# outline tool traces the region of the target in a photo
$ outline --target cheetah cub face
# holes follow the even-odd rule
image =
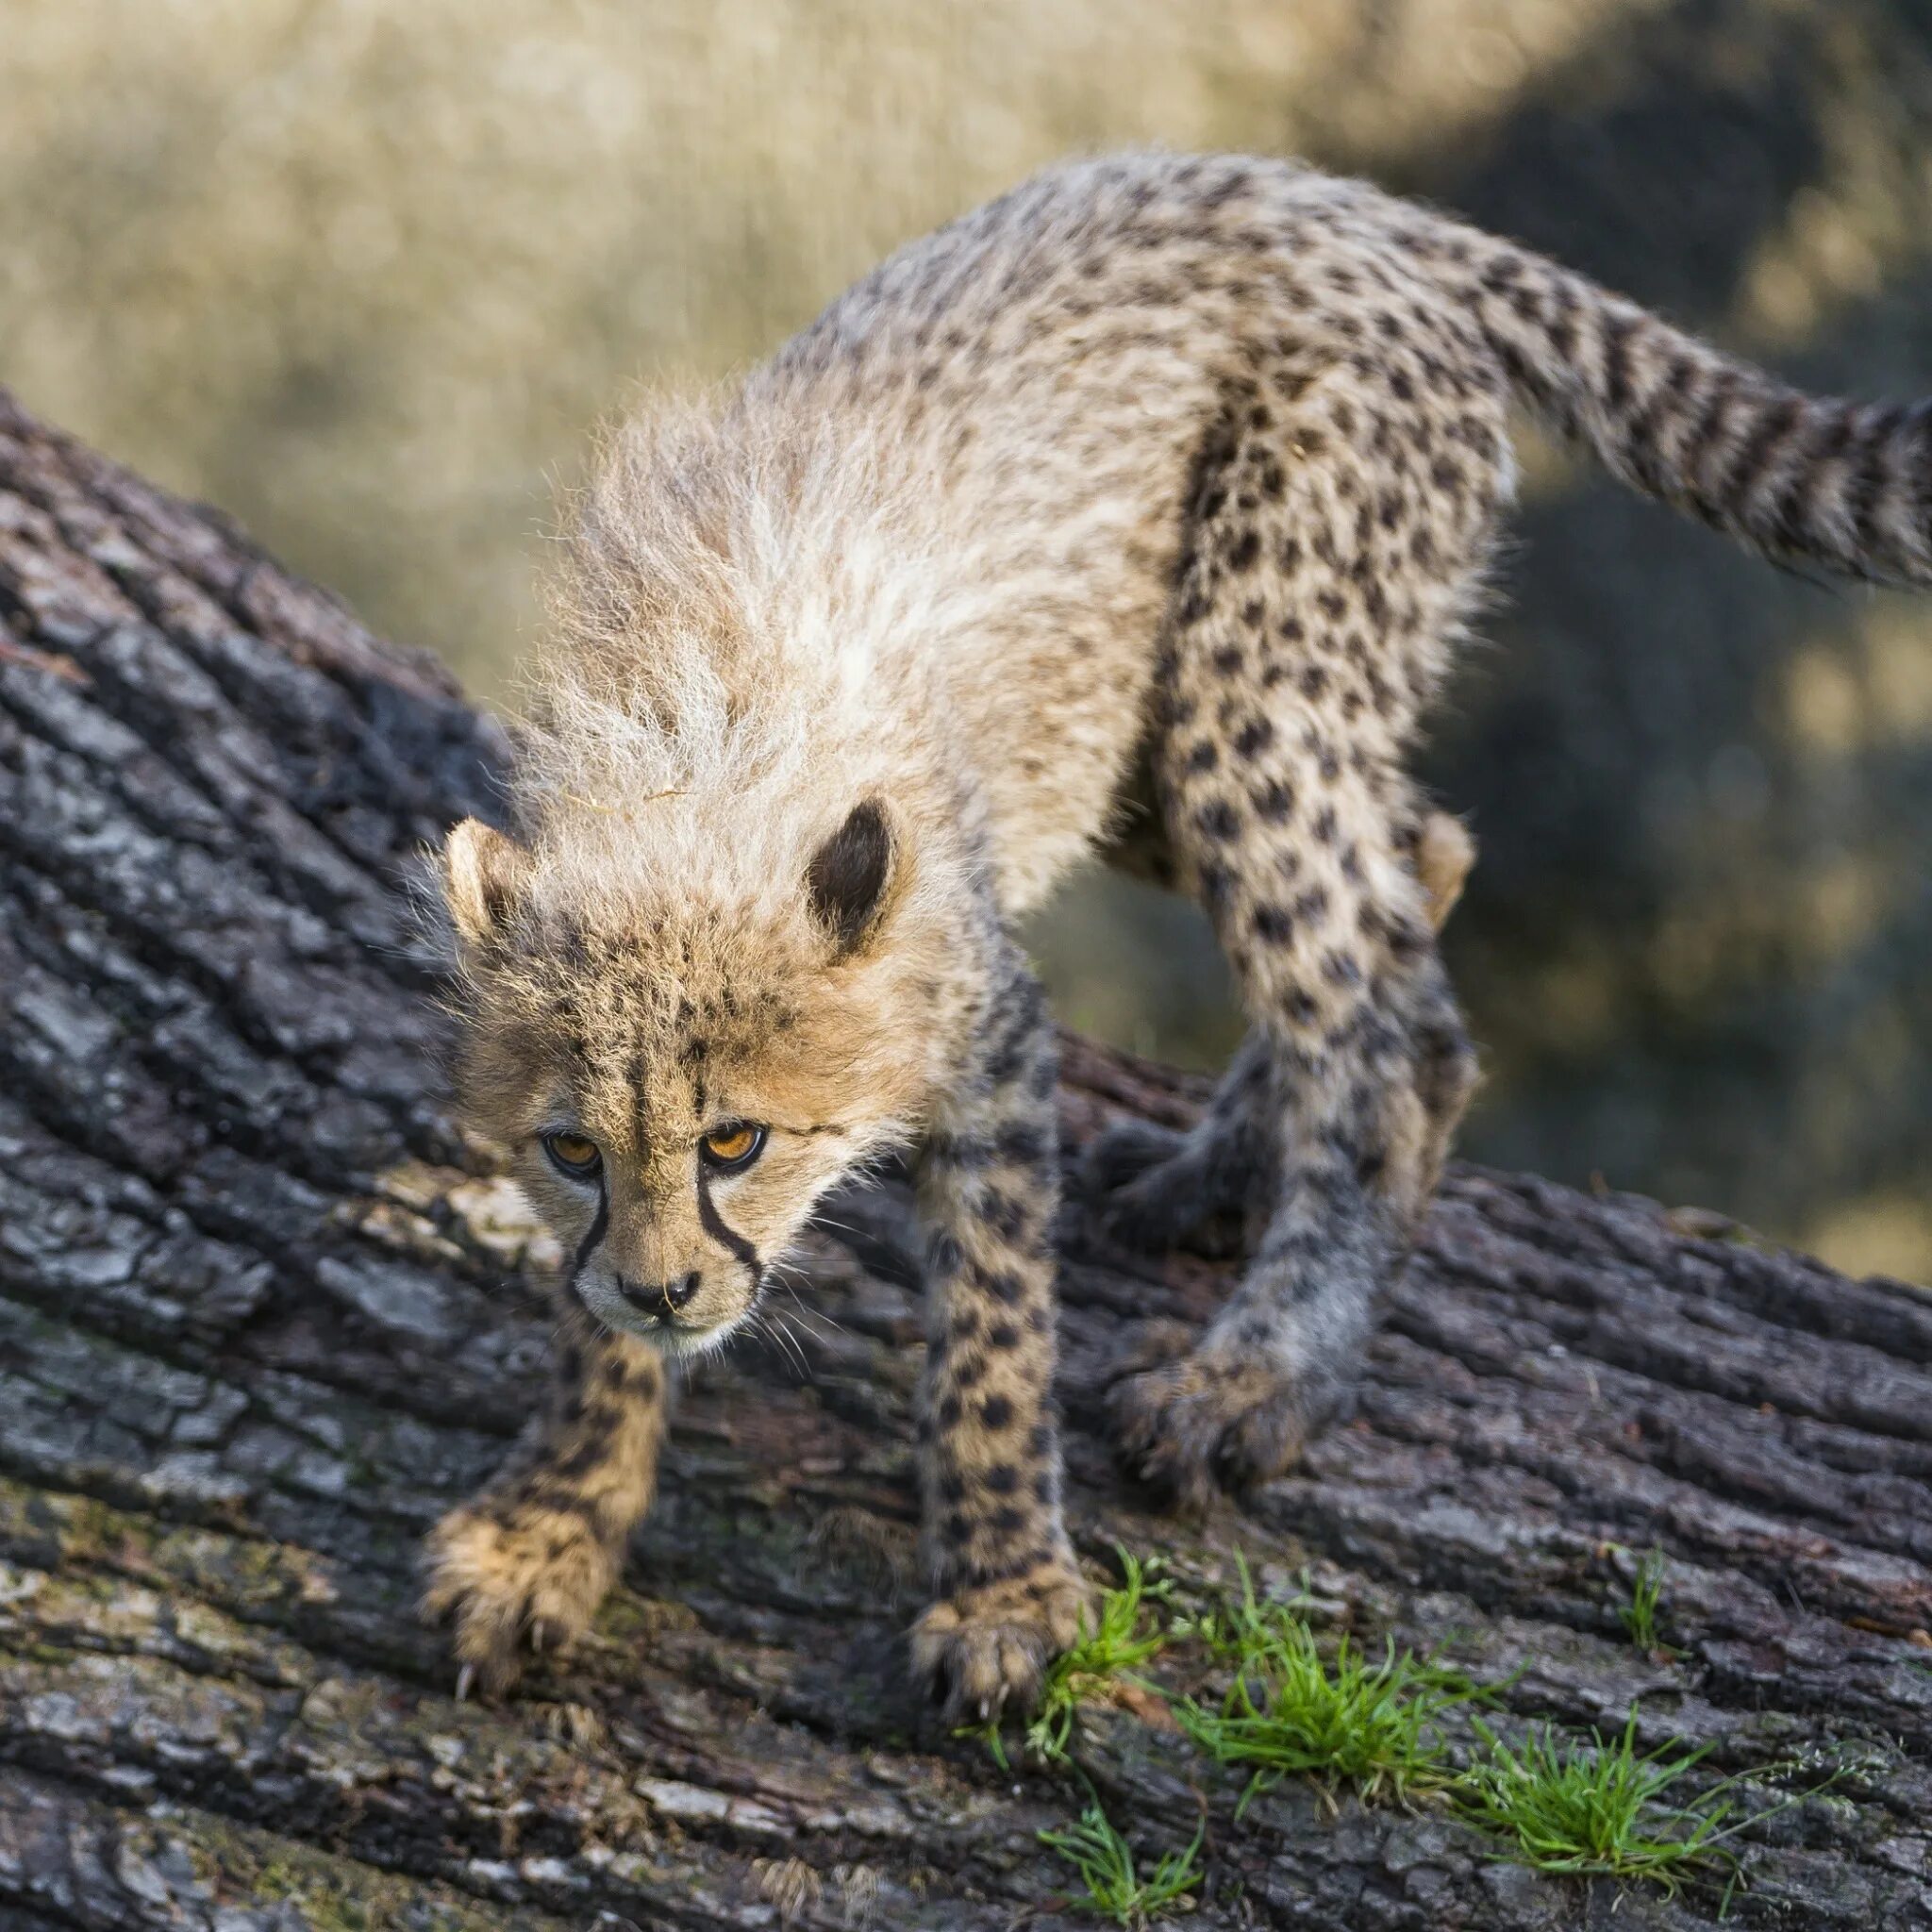
[[[913,1012],[920,990],[893,927],[912,923],[909,859],[888,807],[874,798],[858,803],[791,875],[717,896],[718,867],[665,870],[609,840],[601,851],[581,827],[549,828],[527,847],[473,820],[454,828],[441,854],[441,885],[458,942],[465,1031],[458,1076],[472,1124],[509,1151],[514,1174],[570,1257],[564,1285],[602,1324],[640,1335],[672,1355],[696,1356],[715,1346],[749,1316],[821,1194],[858,1165],[905,1137],[926,1076]]]

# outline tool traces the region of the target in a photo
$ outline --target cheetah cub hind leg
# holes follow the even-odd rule
[[[1434,930],[1468,873],[1469,841],[1430,817],[1402,767],[1441,667],[1473,604],[1507,467],[1507,420],[1500,399],[1471,387],[1457,435],[1476,464],[1441,456],[1439,425],[1414,402],[1413,378],[1343,362],[1294,391],[1289,422],[1257,407],[1217,458],[1216,487],[1197,495],[1160,663],[1154,762],[1166,831],[1227,958],[1253,1029],[1237,1074],[1253,1095],[1209,1111],[1257,1157],[1257,1233],[1241,1280],[1198,1340],[1141,1331],[1153,1359],[1126,1364],[1106,1398],[1118,1451],[1129,1471],[1191,1505],[1274,1480],[1352,1397],[1381,1291],[1402,1265],[1474,1078],[1474,1064],[1437,952]],[[1335,430],[1372,410],[1434,481],[1423,496],[1389,491],[1391,450]],[[1274,495],[1238,486],[1273,463],[1296,484]]]
[[[1268,1104],[1268,1055],[1262,1035],[1254,1031],[1237,1051],[1197,1124],[1182,1132],[1129,1118],[1108,1126],[1088,1145],[1080,1171],[1081,1192],[1108,1238],[1123,1248],[1148,1254],[1182,1248],[1216,1259],[1230,1258],[1254,1242],[1273,1205],[1274,1109]],[[1474,841],[1459,819],[1436,810],[1424,819],[1415,837],[1413,862],[1433,930],[1440,933],[1458,901],[1475,859]]]

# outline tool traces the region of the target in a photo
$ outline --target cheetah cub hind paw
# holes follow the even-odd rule
[[[418,1608],[425,1623],[453,1624],[459,1698],[474,1686],[487,1696],[500,1696],[515,1685],[526,1656],[563,1653],[583,1636],[614,1577],[615,1563],[605,1549],[575,1520],[550,1516],[541,1523],[504,1523],[477,1508],[463,1507],[445,1515],[427,1541],[425,1587]]]
[[[1242,1238],[1237,1213],[1244,1205],[1242,1189],[1229,1176],[1217,1172],[1193,1137],[1130,1117],[1108,1124],[1091,1141],[1080,1165],[1079,1189],[1098,1224],[1108,1240],[1129,1252],[1158,1253],[1184,1247],[1210,1258],[1227,1258],[1240,1252]]]
[[[988,1585],[966,1588],[929,1606],[911,1632],[912,1667],[952,1724],[996,1721],[1006,1709],[1029,1710],[1037,1704],[1048,1663],[1077,1641],[1092,1605],[1092,1591],[1067,1552],[1026,1574]]]
[[[1291,1374],[1257,1356],[1243,1357],[1196,1341],[1194,1332],[1180,1323],[1150,1323],[1108,1390],[1106,1412],[1117,1457],[1124,1471],[1185,1511],[1203,1513],[1220,1491],[1244,1496],[1289,1471],[1322,1419]]]

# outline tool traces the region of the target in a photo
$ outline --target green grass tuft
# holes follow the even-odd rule
[[[1043,1762],[1065,1760],[1074,1715],[1081,1705],[1107,1698],[1113,1685],[1124,1680],[1165,1647],[1166,1634],[1146,1623],[1151,1607],[1167,1601],[1172,1584],[1158,1578],[1159,1557],[1141,1562],[1124,1548],[1116,1548],[1124,1579],[1121,1587],[1103,1592],[1097,1615],[1083,1621],[1083,1634],[1071,1649],[1053,1660],[1043,1680],[1038,1710],[1024,1735],[1025,1750]],[[1010,1768],[997,1720],[955,1732],[983,1741],[1002,1771]]]
[[[1656,1619],[1661,1598],[1667,1563],[1661,1548],[1653,1547],[1640,1563],[1633,1580],[1631,1601],[1619,1608],[1619,1616],[1634,1648],[1648,1656],[1660,1649]]]
[[[1651,1881],[1673,1893],[1691,1875],[1730,1868],[1725,1895],[1741,1880],[1741,1868],[1724,1842],[1745,1829],[1820,1795],[1860,1767],[1857,1756],[1842,1749],[1816,1760],[1786,1759],[1729,1776],[1677,1803],[1665,1796],[1707,1753],[1709,1745],[1640,1755],[1636,1745],[1637,1709],[1634,1705],[1623,1731],[1612,1744],[1592,1731],[1590,1743],[1559,1740],[1548,1724],[1533,1728],[1520,1749],[1502,1742],[1479,1718],[1471,1720],[1487,1752],[1457,1777],[1451,1795],[1467,1818],[1509,1840],[1509,1855],[1542,1872]],[[1780,1774],[1826,1772],[1806,1790],[1787,1793],[1764,1808],[1741,1814],[1732,1793]]]
[[[1174,1635],[1198,1641],[1219,1659],[1238,1661],[1258,1653],[1273,1638],[1284,1620],[1293,1620],[1297,1605],[1307,1600],[1307,1579],[1305,1571],[1302,1593],[1287,1604],[1257,1599],[1244,1554],[1238,1550],[1233,1555],[1241,1581],[1240,1598],[1224,1597],[1219,1606],[1175,1621]]]
[[[1729,1870],[1729,1888],[1742,1882],[1742,1867],[1726,1843],[1741,1831],[1827,1789],[1851,1768],[1842,1758],[1823,1783],[1757,1809],[1735,1794],[1778,1773],[1816,1769],[1799,1761],[1759,1767],[1684,1794],[1678,1789],[1709,1746],[1638,1750],[1636,1707],[1612,1742],[1592,1730],[1584,1740],[1541,1722],[1518,1743],[1506,1742],[1474,1711],[1443,1723],[1467,1706],[1492,1701],[1515,1680],[1482,1689],[1459,1672],[1387,1641],[1377,1657],[1347,1637],[1320,1641],[1305,1616],[1307,1591],[1290,1603],[1261,1599],[1239,1553],[1240,1594],[1195,1617],[1172,1616],[1164,1634],[1151,1613],[1172,1604],[1172,1585],[1122,1549],[1122,1586],[1106,1592],[1079,1642],[1050,1668],[1025,1745],[1040,1761],[1069,1764],[1074,1714],[1083,1704],[1152,1689],[1135,1675],[1173,1637],[1193,1639],[1233,1674],[1219,1707],[1185,1698],[1173,1707],[1185,1735],[1217,1762],[1251,1772],[1237,1815],[1260,1792],[1296,1774],[1315,1780],[1331,1804],[1344,1789],[1366,1800],[1433,1800],[1492,1838],[1495,1853],[1548,1874],[1651,1882],[1673,1893],[1692,1877]],[[1087,1807],[1074,1825],[1039,1837],[1078,1871],[1089,1896],[1076,1907],[1140,1932],[1162,1907],[1191,1909],[1206,1826],[1182,1852],[1167,1854],[1145,1878],[1089,1784]],[[1666,1562],[1655,1549],[1638,1567],[1623,1620],[1634,1646],[1654,1655]],[[964,1733],[983,1738],[1003,1769],[1008,1761],[996,1725]]]
[[[1504,1742],[1477,1719],[1474,1724],[1487,1749],[1457,1780],[1455,1796],[1467,1816],[1510,1841],[1514,1857],[1543,1872],[1653,1880],[1674,1892],[1691,1869],[1714,1861],[1735,1807],[1723,1784],[1686,1803],[1668,1802],[1665,1795],[1706,1756],[1708,1746],[1641,1756],[1636,1745],[1637,1711],[1633,1708],[1623,1733],[1610,1744],[1593,1732],[1590,1742],[1558,1740],[1548,1724],[1532,1728],[1520,1748]]]
[[[1077,1823],[1063,1831],[1040,1831],[1040,1840],[1074,1866],[1087,1888],[1088,1897],[1075,1906],[1140,1932],[1163,1907],[1191,1911],[1194,1903],[1190,1890],[1201,1878],[1196,1859],[1205,1833],[1205,1823],[1183,1851],[1164,1855],[1149,1877],[1139,1876],[1131,1848],[1107,1817],[1098,1798],[1092,1796]]]
[[[1124,1584],[1103,1593],[1097,1617],[1087,1624],[1078,1641],[1050,1666],[1043,1684],[1039,1712],[1025,1733],[1026,1748],[1043,1760],[1058,1761],[1065,1757],[1074,1714],[1081,1704],[1106,1695],[1111,1684],[1144,1665],[1164,1647],[1166,1637],[1158,1628],[1143,1627],[1148,1606],[1166,1602],[1172,1586],[1157,1577],[1160,1559],[1152,1557],[1145,1565],[1123,1548],[1119,1550]]]
[[[1291,1606],[1258,1603],[1244,1563],[1241,1600],[1194,1626],[1206,1643],[1237,1665],[1235,1681],[1218,1710],[1188,1699],[1176,1710],[1188,1736],[1220,1763],[1253,1766],[1254,1774],[1242,1804],[1287,1774],[1305,1774],[1368,1797],[1403,1798],[1446,1786],[1454,1774],[1439,1723],[1444,1712],[1484,1695],[1465,1676],[1388,1644],[1379,1661],[1372,1661],[1343,1635],[1331,1661],[1324,1658],[1312,1630]]]

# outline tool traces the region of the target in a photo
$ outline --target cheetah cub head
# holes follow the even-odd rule
[[[827,826],[787,828],[774,848],[767,818],[758,852],[730,852],[708,813],[654,817],[649,841],[603,824],[549,824],[525,844],[472,820],[454,828],[440,858],[441,892],[458,940],[464,1035],[459,1081],[473,1124],[511,1152],[514,1174],[565,1246],[567,1288],[602,1324],[641,1335],[671,1354],[695,1355],[716,1345],[756,1308],[771,1274],[827,1187],[904,1137],[932,1074],[919,1014],[930,1002],[939,950],[923,941],[915,868],[894,811],[879,797],[861,797]]]

